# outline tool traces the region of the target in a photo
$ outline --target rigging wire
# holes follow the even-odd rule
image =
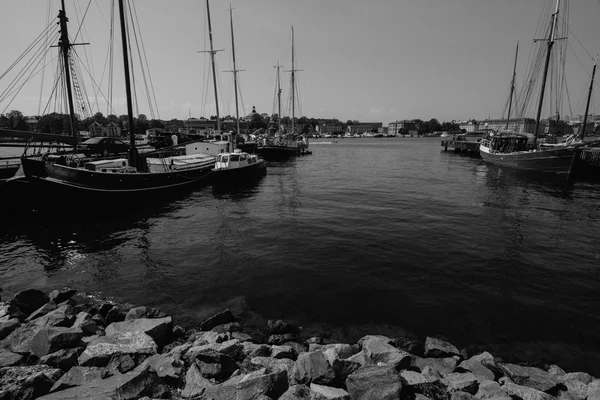
[[[42,96],[44,86],[45,70],[42,71],[42,72],[40,89],[38,103],[38,114],[39,116],[41,112]],[[47,8],[46,21],[47,25],[49,25],[51,20],[52,20],[51,13],[51,2],[47,2]],[[45,53],[44,56],[44,65],[45,63],[47,53]],[[46,32],[46,39],[47,41],[47,36],[48,34]]]

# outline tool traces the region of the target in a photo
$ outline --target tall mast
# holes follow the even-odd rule
[[[281,133],[281,117],[282,119],[281,110],[281,95],[282,89],[281,91],[280,76],[280,68],[279,61],[276,67],[277,69],[277,89],[278,109],[278,133]]]
[[[234,87],[235,94],[236,116],[236,127],[237,131],[233,134],[231,139],[232,141],[232,148],[235,149],[235,143],[236,145],[235,136],[237,134],[239,134],[240,130],[239,120],[238,97],[237,73],[238,71],[236,68],[235,50],[234,39],[234,34],[232,16],[232,9],[230,3],[230,23],[231,31],[232,49],[233,65]]]
[[[587,118],[592,91],[596,69],[597,63],[597,59],[598,57],[595,58],[593,68],[589,90],[587,101],[585,111],[581,132],[580,138],[583,140],[585,133],[586,126],[587,122]]]
[[[292,25],[292,57],[291,80],[291,86],[292,108],[292,134],[293,136],[295,132],[294,128],[295,108],[295,75],[294,52],[294,29]]]
[[[543,103],[544,94],[546,83],[551,52],[553,45],[555,41],[555,32],[557,19],[559,8],[560,0],[557,0],[555,12],[552,16],[551,27],[550,33],[548,41],[546,58],[543,77],[541,90],[537,113],[536,120],[536,125],[534,135],[534,146],[536,142],[539,130],[540,120]]]
[[[67,89],[67,94],[70,117],[70,124],[71,136],[76,137],[75,128],[75,116],[73,98],[71,86],[71,81],[69,57],[69,53],[71,46],[71,44],[69,40],[67,26],[68,18],[66,17],[65,4],[64,0],[61,0],[62,9],[59,12],[59,16],[60,30],[61,34],[58,45],[62,51],[66,85]]]
[[[514,66],[513,71],[513,75],[511,85],[511,89],[509,101],[508,112],[507,119],[506,128],[508,131],[510,119],[513,95],[515,86],[516,70],[517,60],[518,54],[519,42],[517,42],[517,46],[516,49]]]
[[[209,5],[209,0],[206,0],[207,14],[209,34],[210,48],[211,59],[212,65],[213,79],[215,99],[216,112],[217,122],[217,131],[221,132],[221,126],[219,112],[219,105],[218,100],[217,85],[215,67],[215,59],[214,61],[216,51],[213,48],[212,30],[211,23]]]
[[[129,67],[127,37],[124,12],[123,0],[119,0],[119,7],[121,30],[123,54],[124,71],[126,91],[128,115],[128,124],[130,140],[129,159],[129,165],[136,168],[137,151],[135,145],[135,139],[134,128],[133,113],[132,98],[130,82],[130,72]]]

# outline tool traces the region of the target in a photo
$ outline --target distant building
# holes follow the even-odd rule
[[[96,137],[103,136],[104,134],[104,130],[102,126],[99,122],[95,121],[89,126],[89,128],[88,129],[90,133],[90,137]]]
[[[112,121],[105,127],[104,128],[104,136],[116,137],[120,137],[121,135],[121,129],[116,122]]]
[[[474,120],[471,120],[467,121],[462,121],[459,125],[459,129],[464,130],[467,132],[472,132],[479,131],[480,129],[480,125],[478,121]]]
[[[526,119],[515,120],[511,119],[508,125],[508,130],[510,130],[519,133],[533,133],[535,129],[535,120],[531,118],[524,118]],[[478,122],[478,130],[491,130],[498,131],[507,130],[507,119],[488,119]],[[462,125],[459,125],[462,130]]]
[[[28,130],[31,131],[36,131],[38,126],[38,120],[33,118],[29,119],[28,119],[25,121],[28,127]]]
[[[378,122],[359,122],[352,125],[348,125],[347,129],[347,133],[352,134],[361,134],[371,132],[378,132],[378,129],[382,127],[384,123]]]
[[[327,134],[340,134],[344,132],[344,126],[342,123],[338,122],[337,123],[333,122],[325,123],[326,122],[321,123],[319,120],[319,124],[316,127],[316,129],[319,133],[324,135]]]
[[[402,129],[407,129],[408,131],[415,130],[416,130],[416,124],[411,120],[401,120],[403,121],[398,121],[390,122],[388,125],[388,134],[393,135],[400,135]]]

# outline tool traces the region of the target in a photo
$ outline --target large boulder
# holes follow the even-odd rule
[[[5,322],[0,322],[0,340],[4,339],[21,325],[20,321],[16,318],[11,318],[13,319],[9,319]]]
[[[57,380],[50,390],[50,392],[54,392],[64,390],[76,386],[80,386],[93,381],[102,379],[102,368],[94,367],[87,367],[73,366],[70,370]]]
[[[454,373],[446,375],[441,381],[448,386],[448,391],[463,391],[474,395],[478,389],[478,381],[473,373],[468,372],[466,373]]]
[[[228,356],[211,349],[207,349],[203,351],[195,353],[194,356],[193,361],[204,378],[209,378],[216,379],[220,381],[227,380],[238,367],[234,360]]]
[[[555,388],[559,383],[555,377],[542,369],[534,367],[525,367],[513,364],[498,364],[506,374],[515,384],[525,386],[544,392],[548,392]]]
[[[350,400],[349,394],[343,389],[310,383],[310,395],[311,400]]]
[[[84,348],[73,348],[69,349],[63,349],[45,356],[41,357],[39,363],[42,364],[48,365],[52,367],[59,368],[64,371],[67,371],[78,363],[78,359],[79,353],[80,355]]]
[[[292,376],[293,368],[295,364],[294,360],[286,359],[277,359],[269,357],[256,357],[252,358],[247,358],[242,365],[250,370],[257,370],[262,368],[266,368],[272,370],[286,371],[288,374],[288,376]]]
[[[493,357],[490,353],[484,352],[460,363],[457,367],[465,371],[472,372],[476,376],[479,381],[491,380],[495,380],[495,374],[483,363],[494,363]]]
[[[241,343],[242,348],[242,352],[245,356],[250,358],[257,357],[266,357],[270,356],[271,352],[271,347],[267,345],[263,344],[257,344],[250,342],[246,341]]]
[[[323,351],[323,353],[333,369],[338,382],[343,383],[349,375],[362,366],[359,362],[351,359],[340,358],[339,348],[331,347]]]
[[[81,311],[77,315],[73,323],[72,327],[81,329],[84,335],[92,335],[96,334],[97,330],[97,326],[91,315],[87,312]]]
[[[50,300],[57,304],[59,304],[70,299],[76,294],[77,294],[77,290],[71,288],[65,287],[65,288],[54,290],[48,295]]]
[[[157,353],[157,346],[151,337],[142,332],[127,332],[114,336],[96,336],[91,339],[85,350],[79,357],[79,364],[83,366],[99,366],[103,367],[107,365],[113,355],[118,354],[141,355],[152,355]]]
[[[475,397],[479,400],[497,399],[498,400],[511,400],[510,396],[502,389],[499,383],[491,380],[483,381],[479,383],[478,391],[476,392]]]
[[[204,320],[200,325],[200,329],[203,331],[209,331],[216,326],[226,324],[232,322],[238,322],[238,318],[228,309],[224,310]]]
[[[439,358],[443,357],[460,356],[459,350],[453,345],[440,339],[431,337],[427,337],[424,345],[425,355],[427,357],[435,357]]]
[[[40,398],[42,400],[78,400],[82,399],[91,400],[129,400],[138,399],[144,396],[159,397],[165,393],[164,388],[159,383],[158,378],[154,372],[147,369],[140,371],[132,371],[125,374],[116,374],[106,379],[94,380],[85,383],[79,386],[75,386],[64,390],[56,391]]]
[[[593,381],[588,384],[588,394],[587,399],[590,400],[600,400],[600,379],[594,379]]]
[[[315,352],[307,352],[298,356],[292,371],[292,378],[298,383],[303,383],[330,384],[335,378],[335,373],[333,369],[322,352],[319,351]]]
[[[21,310],[24,314],[29,315],[50,301],[49,296],[43,292],[39,290],[35,289],[30,289],[17,293],[11,301],[15,305]]]
[[[19,354],[6,351],[2,349],[0,349],[0,368],[19,365],[23,360],[23,356]]]
[[[519,385],[511,382],[505,382],[502,386],[502,390],[508,395],[513,398],[518,398],[524,400],[554,400],[554,397],[544,392],[530,387],[524,386]]]
[[[429,367],[441,375],[446,375],[454,372],[457,364],[457,358],[453,357],[439,358],[428,358],[414,357],[412,362],[412,366],[416,367],[423,371],[425,367]]]
[[[181,376],[184,365],[180,357],[174,355],[164,354],[157,354],[151,356],[142,362],[136,369],[143,369],[150,368],[155,371],[158,377],[172,380],[173,381],[177,381]]]
[[[293,360],[297,359],[296,358],[296,354],[294,350],[291,346],[281,345],[273,345],[271,348],[271,357],[276,358],[282,359],[285,358]]]
[[[143,306],[138,307],[134,307],[128,311],[125,317],[125,322],[133,319],[148,318],[163,318],[167,316],[165,313],[155,308],[151,308]]]
[[[105,331],[107,336],[116,336],[128,332],[143,332],[151,337],[159,347],[167,344],[172,332],[173,325],[171,317],[166,317],[164,318],[153,319],[143,318],[120,322],[114,322],[107,326]]]
[[[286,371],[276,371],[270,372],[266,369],[262,369],[243,376],[237,384],[237,400],[250,400],[259,398],[262,395],[272,398],[279,398],[288,388],[288,377]]]
[[[402,387],[400,378],[395,368],[390,366],[365,366],[360,368],[346,378],[346,386],[351,399],[356,400],[368,400],[372,399],[385,400],[399,400]]]
[[[279,400],[311,400],[311,392],[310,388],[305,385],[291,385],[285,393],[283,393]]]
[[[374,336],[361,339],[362,341],[362,350],[365,354],[372,364],[378,365],[381,363],[392,366],[398,370],[404,369],[410,366],[414,356],[391,345],[385,338]]]
[[[54,383],[60,378],[63,372],[45,365],[35,365],[37,366],[17,367],[8,367],[0,369],[0,398],[5,399],[22,399],[26,400],[38,398],[49,392]]]
[[[55,311],[58,307],[59,306],[55,303],[56,302],[50,301],[39,308],[28,316],[25,322],[29,322],[34,320],[45,315],[50,312]]]
[[[62,349],[71,348],[79,346],[83,334],[80,329],[57,327],[43,327],[31,323],[22,326],[15,330],[0,343],[0,347],[4,347],[15,353],[28,354],[34,354],[39,358]]]
[[[67,327],[71,327],[76,317],[73,314],[73,306],[66,304],[60,306],[56,309],[34,320],[34,324],[41,326],[48,326]]]
[[[242,378],[240,375],[234,377],[220,384],[215,384],[203,377],[197,367],[193,363],[188,370],[185,377],[185,385],[183,389],[182,396],[185,398],[196,398],[201,395],[203,399],[237,400],[237,385]]]

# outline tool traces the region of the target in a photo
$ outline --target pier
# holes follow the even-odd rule
[[[452,149],[457,152],[479,153],[479,142],[475,140],[456,140],[453,138],[444,138],[441,142],[441,146],[444,147],[444,151],[447,152],[448,148]]]

